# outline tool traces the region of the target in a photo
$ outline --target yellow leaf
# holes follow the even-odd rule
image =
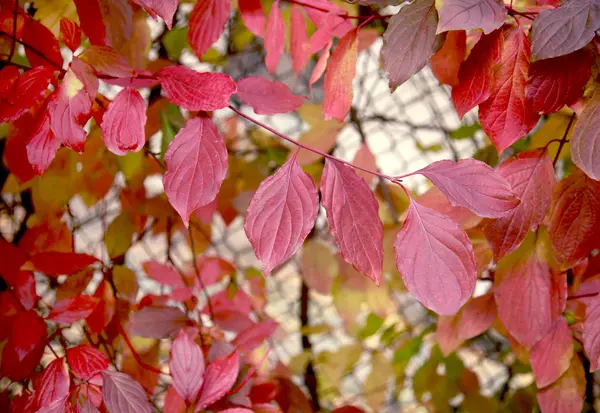
[[[122,295],[131,303],[135,303],[137,295],[138,289],[138,285],[135,274],[132,270],[124,266],[115,266],[113,269],[112,278],[116,288],[117,292]]]
[[[364,390],[368,406],[374,411],[379,411],[385,400],[388,389],[386,385],[390,379],[394,374],[391,363],[384,354],[377,352],[372,355],[372,367],[371,372],[365,381]]]
[[[133,223],[128,213],[122,212],[109,226],[104,239],[108,253],[111,258],[122,255],[131,247],[133,239],[134,229]]]
[[[570,109],[563,109],[560,111],[550,115],[546,121],[531,137],[531,148],[538,148],[546,146],[552,139],[561,139],[564,135],[570,120],[572,112]],[[558,141],[548,145],[548,154],[551,160],[555,158],[559,145]],[[560,159],[568,158],[570,155],[570,143],[566,143],[561,150]],[[570,141],[572,135],[573,127],[571,127],[568,137]]]
[[[61,18],[68,18],[78,23],[79,21],[74,1],[72,0],[35,0],[34,5],[36,11],[34,18],[38,20],[52,32],[56,36],[58,36],[60,32],[60,22]]]

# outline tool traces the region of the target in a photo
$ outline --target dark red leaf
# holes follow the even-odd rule
[[[81,30],[78,24],[72,20],[68,18],[61,18],[60,23],[60,34],[61,40],[73,53],[80,46],[81,42]]]
[[[48,316],[48,319],[57,323],[70,324],[83,319],[90,315],[95,309],[99,302],[98,298],[86,295],[76,295],[78,296],[63,299],[57,302],[52,308]]]
[[[165,155],[166,170],[163,180],[165,191],[170,202],[180,215],[185,225],[188,225],[190,216],[193,211],[211,202],[215,199],[227,172],[227,150],[223,139],[216,126],[210,118],[204,115],[200,115],[188,121],[185,127],[181,129],[169,146]]]
[[[37,365],[43,353],[43,350],[46,343],[46,324],[32,309],[21,313],[15,318],[13,326],[26,326],[26,328],[13,328],[3,349],[1,361],[0,375],[9,377],[12,381],[17,381],[21,380],[29,375]]]
[[[226,395],[236,381],[239,370],[239,357],[236,351],[227,356],[219,358],[209,364],[204,373],[202,388],[196,406],[195,413],[197,413]]]
[[[100,334],[110,322],[115,314],[116,308],[116,303],[115,294],[108,280],[104,280],[98,287],[94,295],[94,297],[100,300],[94,311],[86,318],[86,322],[91,331],[96,334]]]
[[[92,45],[104,45],[106,42],[106,28],[104,24],[101,10],[101,6],[98,0],[74,0],[77,9],[77,13],[81,24],[81,28],[89,40]]]
[[[107,369],[109,365],[109,360],[101,351],[87,344],[82,344],[67,350],[66,357],[71,370],[80,379],[86,381],[91,379],[102,371]]]
[[[326,210],[329,226],[344,259],[355,267],[357,271],[366,275],[378,285],[380,280],[383,263],[383,224],[378,214],[379,206],[374,195],[364,180],[358,176],[353,169],[337,161],[327,159],[323,173],[321,185],[322,203]]]
[[[584,88],[590,78],[593,59],[591,53],[581,50],[565,56],[534,62],[531,66],[529,72],[529,80],[526,95],[527,102],[536,112],[547,114],[559,111],[564,105],[572,105],[582,97]]]
[[[59,44],[56,38],[50,30],[38,21],[28,17],[25,20],[23,28],[23,42],[30,47],[25,47],[25,53],[32,67],[44,65],[49,66],[55,69],[61,69],[63,62]]]
[[[570,365],[574,352],[574,346],[571,331],[565,319],[561,317],[546,336],[545,336],[533,346],[530,352],[530,361],[536,380],[537,387],[542,388],[558,380],[561,375],[566,372]]]
[[[304,97],[295,95],[292,93],[287,85],[281,82],[274,82],[264,78],[256,76],[252,76],[241,79],[237,83],[237,94],[243,102],[253,108],[257,114],[273,115],[281,113],[286,113],[296,111],[304,102]]]
[[[187,325],[188,319],[187,315],[177,308],[173,307],[145,307],[140,310],[132,314],[130,318],[131,326],[131,333],[139,336],[156,338],[158,339],[175,336],[179,331]]]
[[[247,236],[254,249],[256,255],[264,266],[265,275],[269,274],[272,269],[286,261],[298,250],[313,227],[318,213],[318,194],[314,183],[309,175],[302,170],[294,156],[289,160],[273,175],[267,178],[259,187],[249,205],[244,227]]]
[[[44,66],[39,66],[26,72],[22,76],[13,79],[11,73],[5,73],[8,67],[4,69],[0,74],[3,76],[7,76],[7,80],[14,81],[8,85],[5,92],[0,92],[0,123],[8,121],[14,121],[20,117],[37,104],[44,95],[50,82],[54,77],[55,69]]]
[[[49,112],[44,108],[39,114],[26,146],[27,156],[28,160],[36,174],[42,175],[50,165],[61,145],[61,143],[56,137],[50,126],[50,119]]]
[[[200,59],[220,37],[229,18],[230,10],[230,0],[205,0],[196,3],[196,4],[190,15],[188,24],[189,28],[188,35],[188,40],[190,45]]]
[[[128,87],[120,91],[113,100],[103,117],[102,126],[103,138],[106,145],[109,150],[117,155],[125,155],[129,152],[136,152],[142,149],[146,141],[144,128],[147,120],[146,111],[146,104],[140,93],[135,89]]]
[[[41,272],[49,276],[55,276],[63,274],[73,274],[82,270],[97,262],[96,258],[90,255],[86,254],[59,252],[50,251],[52,252],[42,252],[32,256],[26,265],[27,269]]]
[[[191,111],[212,111],[226,107],[230,96],[236,92],[236,85],[229,75],[218,73],[201,73],[184,66],[178,65],[161,69],[157,74],[163,88],[163,90],[168,99],[175,104]]]
[[[35,305],[39,298],[36,293],[36,284],[34,276],[31,272],[21,271],[19,274],[15,284],[14,285],[14,293],[21,303],[26,310],[32,309]]]
[[[7,241],[0,237],[0,256],[2,256],[2,265],[0,265],[0,275],[11,285],[15,285],[18,283],[18,279],[21,266],[26,262],[27,258],[26,252],[21,248]]]
[[[64,358],[59,358],[54,360],[46,366],[42,375],[39,386],[36,389],[34,394],[36,404],[38,409],[49,407],[53,403],[60,400],[64,401],[69,393],[70,380],[68,371],[66,367]]]
[[[127,374],[106,370],[102,372],[103,374],[103,399],[109,413],[152,413],[152,407],[148,400],[145,392],[141,385],[135,381]]]
[[[173,379],[173,386],[181,397],[188,402],[194,402],[203,383],[203,376],[205,369],[205,365],[203,353],[201,349],[194,340],[187,335],[184,330],[181,330],[173,342],[169,362],[169,369]]]

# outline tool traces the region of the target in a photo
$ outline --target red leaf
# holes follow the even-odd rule
[[[90,43],[93,45],[104,45],[106,42],[106,28],[104,24],[99,2],[96,0],[74,0],[76,7],[82,30],[89,39]]]
[[[354,406],[348,406],[350,405],[346,406],[345,406],[337,408],[330,413],[364,413],[364,411]]]
[[[230,96],[236,91],[236,85],[229,75],[218,73],[201,73],[184,66],[177,65],[167,67],[161,70],[156,74],[160,81],[165,94],[170,101],[175,104],[191,111],[212,111],[226,107]]]
[[[543,413],[581,413],[584,403],[584,398],[586,390],[586,381],[585,372],[579,357],[574,356],[571,361],[571,365],[559,380],[547,387],[538,391],[537,398],[540,408]]]
[[[532,235],[527,242],[517,251],[512,255],[501,261],[496,272],[494,290],[496,301],[498,305],[498,316],[510,334],[522,345],[529,348],[545,336],[552,328],[555,322],[561,317],[566,301],[566,277],[565,273],[553,274],[548,265],[536,254],[534,240]]]
[[[37,413],[69,413],[70,407],[70,403],[67,396],[57,400],[56,400],[48,406],[40,409],[35,412]]]
[[[409,292],[426,307],[442,315],[451,315],[456,313],[474,292],[477,275],[475,259],[472,246],[466,233],[460,229],[456,223],[436,211],[424,207],[415,202],[411,201],[406,219],[394,245],[396,253],[396,263]]]
[[[341,122],[345,119],[352,105],[353,97],[353,81],[356,73],[357,51],[358,42],[357,35],[357,30],[352,30],[345,35],[339,42],[335,50],[331,55],[325,76],[324,83],[324,95],[323,110],[325,120],[335,119]]]
[[[18,281],[21,266],[26,262],[27,258],[26,252],[21,248],[7,241],[0,237],[0,256],[2,256],[2,265],[0,265],[0,275],[11,285],[15,285]]]
[[[47,90],[49,84],[54,77],[54,69],[44,66],[40,66],[27,71],[21,76],[16,68],[7,65],[0,73],[2,77],[6,76],[7,83],[1,86],[7,87],[5,91],[0,91],[0,123],[4,122],[17,120],[39,101],[44,95]],[[15,73],[10,73],[9,68],[16,69],[16,77],[12,78]]]
[[[121,78],[127,79],[127,86],[136,87],[136,85],[130,85],[131,77],[135,75],[135,71],[130,65],[125,58],[110,46],[92,46],[84,50],[79,59],[86,63],[92,67],[99,77]],[[105,83],[109,81],[109,79],[104,79]]]
[[[542,388],[556,381],[569,368],[574,352],[574,348],[572,335],[568,325],[565,319],[561,317],[546,336],[545,336],[533,346],[530,352],[530,361],[536,380],[537,387]]]
[[[596,180],[600,180],[600,162],[597,161],[600,159],[600,146],[598,143],[600,139],[600,124],[598,123],[600,106],[600,92],[596,91],[591,99],[585,105],[583,111],[573,129],[573,136],[571,144],[571,155],[573,162],[591,178]]]
[[[49,276],[53,276],[65,274],[73,274],[82,270],[97,262],[96,258],[90,255],[86,254],[59,252],[49,251],[51,252],[42,252],[30,257],[28,264],[26,264],[27,269],[44,273]]]
[[[190,15],[188,25],[189,26],[188,39],[190,45],[200,59],[220,37],[229,18],[230,8],[230,0],[205,0],[197,2]]]
[[[259,346],[267,339],[273,335],[279,325],[276,321],[262,321],[248,328],[240,333],[231,343],[236,346],[236,350],[242,353],[247,353]]]
[[[120,91],[113,100],[103,117],[102,126],[103,138],[106,145],[109,150],[117,155],[126,155],[129,151],[136,152],[142,149],[145,143],[145,132],[144,128],[147,120],[146,113],[146,105],[144,100],[138,90],[131,88],[125,88]]]
[[[331,40],[326,46],[319,58],[311,74],[309,81],[309,88],[312,88],[313,84],[316,83],[323,74],[325,72],[330,55],[330,51],[332,46]]]
[[[455,86],[459,84],[459,71],[462,63],[466,55],[466,33],[463,29],[458,31],[450,31],[447,35],[443,45],[430,59],[430,66],[434,74],[441,84],[446,84],[451,86]]]
[[[50,118],[48,110],[42,109],[39,114],[26,146],[27,156],[28,160],[36,174],[41,175],[45,172],[51,163],[62,143],[57,139],[50,126]]]
[[[301,7],[295,4],[292,4],[290,23],[290,36],[291,34],[290,46],[293,69],[296,74],[299,74],[306,65],[310,56],[310,52],[308,48],[308,39],[306,19],[305,18]]]
[[[310,19],[314,24],[318,28],[328,25],[334,29],[332,33],[335,37],[341,38],[347,33],[354,28],[354,27],[350,20],[343,17],[348,13],[344,9],[328,0],[311,0],[310,4],[314,7],[304,7]]]
[[[60,37],[62,42],[74,53],[81,43],[81,30],[78,24],[72,20],[68,18],[61,18],[60,23]]]
[[[39,385],[34,393],[36,405],[38,409],[48,407],[54,402],[60,400],[64,401],[64,400],[69,394],[70,379],[68,371],[64,362],[65,358],[58,358],[49,363],[44,370]]]
[[[174,386],[170,386],[167,392],[164,403],[164,413],[186,413],[187,406],[185,402],[179,395],[176,390]]]
[[[149,277],[160,284],[167,285],[178,288],[186,286],[182,278],[182,276],[176,269],[169,265],[160,263],[156,261],[149,261],[143,263],[144,270]]]
[[[583,340],[585,351],[590,361],[590,371],[593,372],[600,369],[600,296],[596,296],[588,300],[583,328]]]
[[[575,0],[569,2],[565,2],[563,6],[555,9],[541,10],[532,25],[532,51],[534,60],[547,59],[568,54],[582,48],[594,38],[595,33],[600,27],[600,18],[596,2],[592,0]]]
[[[539,116],[526,102],[526,87],[528,76],[530,57],[530,43],[522,28],[518,27],[505,32],[504,45],[499,65],[494,76],[495,81],[491,97],[480,105],[479,112],[479,118],[483,129],[490,138],[500,153],[515,142],[526,135],[537,123]]]
[[[70,148],[77,152],[83,152],[84,143],[86,138],[86,132],[83,127],[87,122],[91,115],[91,98],[84,87],[84,84],[80,81],[72,70],[68,70],[59,88],[48,100],[48,107],[50,118],[50,125],[58,140]]]
[[[507,13],[507,11],[502,2],[497,0],[446,0],[439,10],[439,20],[438,33],[451,30],[482,29],[485,34],[488,34],[502,26]]]
[[[476,106],[484,102],[491,96],[494,85],[494,69],[496,64],[500,59],[503,46],[503,30],[499,29],[488,35],[483,35],[476,44],[466,60],[461,66],[459,72],[459,81],[458,85],[452,88],[452,99],[458,115],[461,119],[465,114]]]
[[[130,318],[131,326],[131,333],[135,335],[160,339],[174,336],[183,328],[187,325],[188,321],[187,315],[177,308],[173,307],[145,307],[140,310],[132,314]]]
[[[489,293],[472,299],[461,309],[460,317],[460,323],[458,327],[458,334],[464,341],[475,337],[486,331],[491,327],[497,316],[496,305],[493,294]]]
[[[67,361],[73,373],[80,379],[85,381],[92,380],[94,376],[107,369],[109,365],[109,360],[104,354],[97,349],[86,344],[82,344],[67,350],[66,355]]]
[[[264,48],[266,52],[265,63],[269,72],[274,73],[284,50],[285,42],[285,26],[279,4],[279,0],[275,0],[273,3],[268,17],[265,37]]]
[[[227,150],[223,139],[213,121],[206,116],[200,115],[190,120],[185,127],[180,130],[168,147],[165,157],[166,170],[163,180],[165,191],[170,202],[180,215],[185,225],[188,225],[190,216],[193,211],[211,202],[215,199],[225,177],[227,169]]]
[[[274,268],[284,262],[297,252],[314,225],[318,211],[318,196],[316,187],[310,176],[302,170],[294,156],[273,175],[264,180],[253,197],[248,208],[244,229],[256,255],[264,266],[265,275],[269,274]]]
[[[27,310],[32,309],[35,305],[39,299],[36,293],[36,284],[34,276],[31,272],[21,271],[18,275],[16,282],[13,286],[14,286],[14,293],[26,311]]]
[[[194,402],[203,383],[203,376],[205,369],[204,357],[201,348],[186,334],[184,330],[181,330],[176,338],[173,342],[171,350],[171,356],[169,362],[169,367],[173,380],[173,386],[184,400],[190,402]]]
[[[395,15],[389,20],[389,24],[383,36],[384,42],[382,51],[383,67],[389,79],[390,88],[394,89],[404,83],[414,74],[421,70],[427,63],[429,59],[441,45],[441,37],[435,35],[438,23],[438,17],[434,0],[425,0],[407,4]]]
[[[572,105],[582,97],[584,89],[591,75],[592,55],[581,50],[565,56],[539,61],[532,64],[529,71],[529,83],[527,88],[526,97],[528,104],[537,112],[547,114],[559,111],[564,105]]]
[[[264,37],[266,22],[266,18],[260,0],[238,0],[240,15],[247,29],[257,37]]]
[[[64,299],[57,302],[53,307],[48,315],[48,319],[57,323],[70,324],[78,321],[90,315],[95,309],[99,302],[98,298],[86,295],[77,295],[77,296]]]
[[[379,207],[376,198],[364,180],[358,176],[353,169],[337,161],[327,159],[323,173],[321,185],[322,203],[326,210],[329,226],[344,259],[358,271],[366,275],[379,286],[383,262],[383,225],[378,214]]]
[[[229,409],[222,410],[218,413],[253,413],[254,411],[249,409],[243,408],[227,408]]]
[[[204,380],[195,411],[197,413],[226,395],[235,382],[237,378],[239,370],[239,357],[235,351],[228,356],[219,358],[209,364],[204,373]]]
[[[544,150],[537,150],[530,152],[521,153],[515,158],[509,158],[497,167],[497,172],[508,180],[514,193],[521,199],[521,203],[506,216],[495,220],[487,221],[483,227],[485,235],[490,243],[496,261],[517,248],[523,242],[530,230],[535,228],[542,223],[551,203],[552,189],[556,181],[553,164]]]
[[[19,381],[28,376],[37,365],[43,353],[43,350],[46,343],[46,323],[32,310],[22,312],[14,319],[13,326],[26,326],[26,328],[12,328],[8,340],[4,346],[1,359],[1,363],[0,376],[6,376],[15,381]]]
[[[600,183],[589,178],[579,171],[575,172],[559,182],[554,188],[552,196],[552,211],[550,216],[548,229],[553,246],[562,268],[567,269],[575,266],[580,259],[588,257],[592,250],[600,245],[600,241],[597,235],[600,230]]]
[[[158,21],[158,17],[162,18],[169,29],[172,29],[173,19],[178,6],[179,0],[133,0],[138,4],[144,8],[152,17],[153,19]]]
[[[45,65],[57,69],[61,69],[63,62],[59,44],[53,33],[45,26],[32,18],[26,17],[23,28],[23,42],[31,47],[25,47],[25,53],[30,64],[33,67]]]
[[[103,399],[109,413],[151,413],[152,409],[145,392],[141,385],[126,374],[107,370],[103,372]]]
[[[255,76],[251,76],[242,79],[237,82],[237,93],[243,102],[253,108],[257,114],[273,115],[281,113],[286,113],[296,111],[304,102],[304,97],[294,95],[290,90],[287,85],[281,82],[274,82],[264,78]]]
[[[512,191],[509,182],[492,168],[485,163],[472,159],[464,159],[457,162],[446,160],[435,162],[424,168],[413,173],[420,174],[432,181],[449,200],[452,205],[465,207],[482,217],[500,217],[505,216],[519,204],[519,200]]]
[[[104,280],[98,287],[93,296],[100,300],[96,308],[86,319],[86,323],[91,331],[96,334],[100,334],[110,322],[115,314],[116,308],[116,303],[115,294],[108,280]]]

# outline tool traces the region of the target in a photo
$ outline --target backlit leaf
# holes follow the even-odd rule
[[[308,48],[308,41],[307,26],[305,17],[300,6],[293,4],[292,7],[290,21],[291,19],[290,36],[291,34],[290,45],[293,69],[296,74],[300,73],[307,63],[310,55],[310,52]]]
[[[325,120],[335,119],[341,122],[345,119],[351,107],[353,98],[353,81],[356,73],[357,51],[357,47],[358,43],[356,30],[352,30],[345,35],[339,42],[335,50],[331,55],[325,74],[323,111]]]
[[[256,255],[264,266],[265,275],[269,274],[272,269],[286,261],[298,250],[313,227],[318,211],[318,194],[314,183],[308,174],[304,172],[293,156],[273,175],[267,178],[259,187],[249,205],[244,227],[246,234],[252,245]]]
[[[48,407],[54,402],[58,400],[62,400],[69,395],[69,386],[70,384],[69,373],[66,367],[64,358],[57,358],[47,365],[43,372],[39,385],[34,393],[36,403],[39,409]]]
[[[600,145],[597,144],[600,139],[600,127],[598,122],[600,110],[600,91],[596,91],[591,99],[585,105],[583,111],[573,129],[573,137],[571,143],[571,153],[573,162],[591,178],[600,181]]]
[[[31,46],[25,48],[25,53],[32,67],[35,67],[43,65],[51,67],[58,70],[62,68],[63,60],[58,41],[49,29],[36,20],[28,17],[25,20],[23,28],[23,42]]]
[[[455,222],[434,210],[422,206],[415,202],[411,201],[406,219],[395,243],[396,263],[409,292],[426,307],[442,315],[456,314],[473,293],[477,276],[475,259],[472,246],[466,233],[461,230]]]
[[[212,120],[203,114],[189,120],[185,127],[181,129],[169,146],[165,156],[166,171],[163,180],[165,191],[171,204],[178,212],[187,227],[190,215],[193,211],[211,202],[215,199],[225,177],[227,166],[227,150],[223,139]]]
[[[282,14],[280,8],[280,4],[279,0],[275,0],[272,5],[267,21],[264,48],[266,52],[265,63],[269,72],[274,73],[284,50],[285,42],[285,27]]]
[[[97,298],[86,295],[79,295],[70,298],[66,298],[57,302],[52,308],[47,318],[57,323],[70,324],[78,321],[90,315],[95,309],[99,301]]]
[[[377,167],[376,159],[374,155],[369,148],[367,144],[363,143],[359,148],[352,162],[355,165],[369,170],[376,171]],[[368,185],[370,185],[375,177],[375,176],[371,174],[361,170],[357,169],[356,173],[363,178]]]
[[[41,175],[46,171],[56,154],[62,143],[56,137],[50,127],[50,118],[47,111],[43,110],[39,115],[28,142],[26,146],[28,160],[36,174]]]
[[[438,33],[451,30],[482,29],[486,35],[501,27],[507,14],[507,11],[502,2],[497,0],[444,0],[439,11],[439,20]]]
[[[61,18],[60,23],[60,37],[63,43],[73,52],[80,46],[82,33],[80,28],[78,24],[72,20],[67,18]]]
[[[66,357],[69,365],[75,376],[82,380],[89,380],[108,368],[109,364],[108,358],[99,350],[87,344],[82,344],[67,350]]]
[[[230,0],[206,0],[197,2],[190,15],[188,25],[189,25],[188,40],[190,45],[200,59],[220,37],[229,18],[230,4]]]
[[[237,378],[239,370],[239,354],[235,351],[229,355],[216,359],[208,365],[204,373],[203,379],[203,383],[198,400],[195,411],[197,413],[218,400],[226,394],[231,389]]]
[[[152,408],[148,400],[145,392],[141,385],[126,374],[123,373],[106,370],[103,373],[103,383],[102,394],[104,402],[109,413],[152,413]]]
[[[120,91],[113,100],[103,117],[102,126],[103,138],[106,145],[109,150],[117,155],[125,155],[130,151],[135,152],[139,151],[145,145],[145,135],[144,128],[147,119],[146,114],[146,104],[139,92],[135,89],[128,87]]]
[[[544,387],[556,381],[569,368],[574,352],[573,337],[565,319],[561,317],[546,336],[545,336],[532,347],[530,354],[530,360],[538,388]]]
[[[267,339],[271,337],[278,327],[279,325],[276,321],[266,320],[258,323],[249,327],[240,333],[231,343],[236,346],[236,350],[242,353],[247,353],[264,343]]]
[[[430,58],[441,44],[441,38],[435,34],[438,24],[438,17],[434,0],[420,0],[406,5],[395,15],[389,20],[389,24],[383,36],[384,42],[383,48],[381,53],[383,58],[383,66],[389,80],[390,88],[395,89],[424,67]]]
[[[237,94],[243,102],[253,108],[257,114],[273,115],[281,113],[286,113],[296,111],[304,102],[304,97],[295,95],[292,93],[287,85],[281,82],[274,82],[264,78],[256,76],[252,76],[241,79],[237,83]]]
[[[97,262],[97,259],[91,255],[85,254],[58,252],[51,251],[49,252],[41,252],[31,257],[26,267],[36,271],[38,271],[50,276],[54,275],[69,274],[73,274],[80,271]]]
[[[344,259],[360,272],[366,275],[378,285],[380,280],[383,263],[383,225],[378,215],[378,202],[366,183],[352,168],[334,160],[327,159],[323,173],[321,185],[322,203],[326,210],[329,226]]]
[[[512,191],[510,183],[501,175],[492,168],[482,162],[472,159],[464,159],[457,162],[447,160],[435,162],[426,167],[415,172],[424,176],[431,180],[449,200],[452,205],[466,207],[481,217],[501,217],[506,215],[519,204],[519,200]]]
[[[240,15],[246,27],[250,32],[259,37],[264,37],[266,22],[265,14],[260,0],[238,0]]]
[[[171,356],[169,360],[169,369],[173,379],[173,385],[181,397],[186,401],[191,402],[195,400],[203,383],[203,376],[205,369],[204,357],[201,348],[182,329],[173,342],[171,350]]]
[[[14,320],[13,326],[28,326],[25,328],[12,328],[2,352],[2,362],[0,366],[0,375],[9,377],[13,381],[21,380],[29,375],[37,365],[43,353],[47,335],[46,330],[46,325],[42,318],[37,315],[34,310],[19,313]]]
[[[183,108],[193,111],[211,111],[227,107],[229,98],[236,90],[236,85],[229,75],[220,73],[198,72],[185,66],[179,65],[174,65],[160,70],[157,74],[163,88],[164,93],[171,102]]]

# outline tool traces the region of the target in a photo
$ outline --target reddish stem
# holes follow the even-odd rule
[[[600,292],[594,292],[592,293],[588,293],[577,295],[569,296],[568,295],[567,300],[574,300],[584,298],[594,297],[600,294]]]
[[[116,323],[119,333],[123,338],[130,350],[134,358],[139,365],[145,369],[152,372],[159,374],[163,374],[168,375],[160,370],[144,362],[136,351],[126,333],[120,323]]]
[[[353,16],[345,14],[338,14],[339,17],[346,19],[365,20],[370,19],[368,20],[375,19],[383,19],[392,17],[394,15],[384,15],[374,14],[370,16]],[[302,0],[283,0],[290,3],[300,5],[309,8],[327,13],[332,11],[322,7],[316,6]]]
[[[379,177],[390,181],[398,185],[402,186],[397,178],[368,169],[354,164],[319,150],[303,144],[279,132],[265,124],[245,114],[231,105],[229,105],[229,108],[240,116],[283,139],[301,148],[320,155],[326,158],[340,162],[348,166]]]

